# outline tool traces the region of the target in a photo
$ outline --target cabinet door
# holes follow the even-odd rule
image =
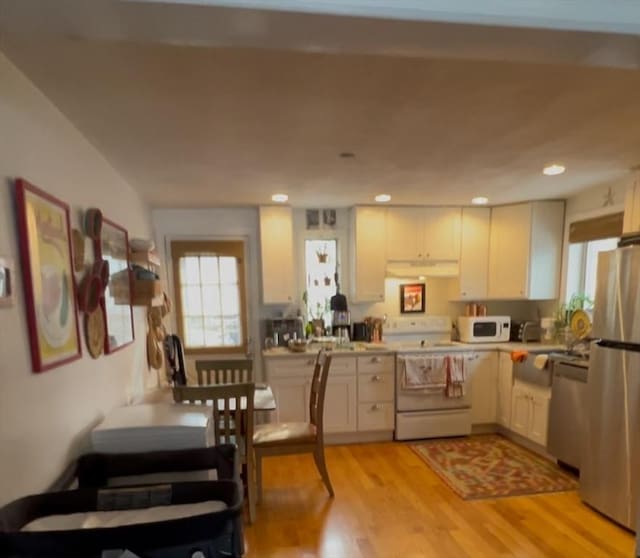
[[[420,257],[427,260],[436,260],[440,261],[445,260],[458,261],[460,257],[461,235],[461,208],[440,208],[434,207],[423,209],[423,216],[424,222],[422,248]]]
[[[510,354],[501,352],[499,354],[498,379],[498,390],[497,417],[498,423],[507,428],[511,428],[512,391],[513,389],[513,373],[512,375],[513,364],[510,357]]]
[[[295,285],[292,211],[290,207],[270,206],[260,208],[260,236],[263,300],[264,304],[282,304],[291,303],[295,297]]]
[[[468,372],[471,378],[472,400],[472,406],[471,415],[473,424],[484,424],[496,422],[497,373],[498,363],[497,354],[494,350],[490,352],[478,353],[476,360],[469,361]]]
[[[328,433],[331,432],[356,432],[356,425],[357,405],[356,394],[356,376],[334,376],[329,378],[327,382],[324,406],[324,431]],[[310,381],[306,386],[306,392],[307,402],[310,395]]]
[[[525,437],[529,436],[530,393],[524,388],[517,384],[513,387],[512,396],[511,430]]]
[[[424,241],[424,208],[388,208],[386,217],[387,219],[387,236],[386,241],[387,259],[393,261],[415,261],[424,257],[423,245]]]
[[[462,300],[481,300],[487,298],[488,290],[488,271],[489,249],[490,219],[491,210],[487,208],[463,208],[462,216],[459,290],[457,297]]]
[[[273,391],[276,402],[276,409],[271,415],[274,422],[307,422],[309,419],[309,393],[308,386],[310,382],[306,377],[302,376],[286,378],[281,377],[270,381],[270,385]]]
[[[378,302],[384,300],[384,287],[386,260],[386,254],[384,249],[386,241],[385,209],[381,208],[358,207],[353,209],[353,233],[352,276],[352,302]]]
[[[532,393],[530,397],[529,439],[545,447],[546,448],[550,393]]]
[[[531,204],[520,204],[516,205],[492,208],[490,232],[489,269],[489,298],[511,299],[526,298],[528,294],[528,279],[530,255],[531,227]]]

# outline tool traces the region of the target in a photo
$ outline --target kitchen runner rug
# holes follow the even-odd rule
[[[574,490],[578,487],[575,478],[561,469],[554,463],[531,452],[498,435],[481,435],[467,438],[443,439],[409,445],[452,490],[465,500],[502,497]]]

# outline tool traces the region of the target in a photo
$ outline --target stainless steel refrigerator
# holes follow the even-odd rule
[[[581,464],[580,493],[582,499],[597,510],[630,529],[636,530],[640,487],[640,246],[634,245],[599,254],[592,337],[600,340],[592,342],[587,389],[587,432]]]

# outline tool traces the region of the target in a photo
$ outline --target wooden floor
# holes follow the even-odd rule
[[[247,557],[405,558],[416,557],[458,558],[505,557],[586,557],[627,558],[634,556],[634,537],[585,506],[575,492],[477,501],[464,501],[451,491],[407,445],[402,443],[375,444],[328,447],[326,457],[336,496],[330,500],[321,482],[310,455],[268,458],[264,460],[264,500],[258,507],[256,524],[246,527]]]

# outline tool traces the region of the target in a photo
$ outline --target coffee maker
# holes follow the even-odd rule
[[[334,310],[332,313],[332,335],[344,340],[349,341],[350,337],[351,325],[350,312],[347,310]]]

